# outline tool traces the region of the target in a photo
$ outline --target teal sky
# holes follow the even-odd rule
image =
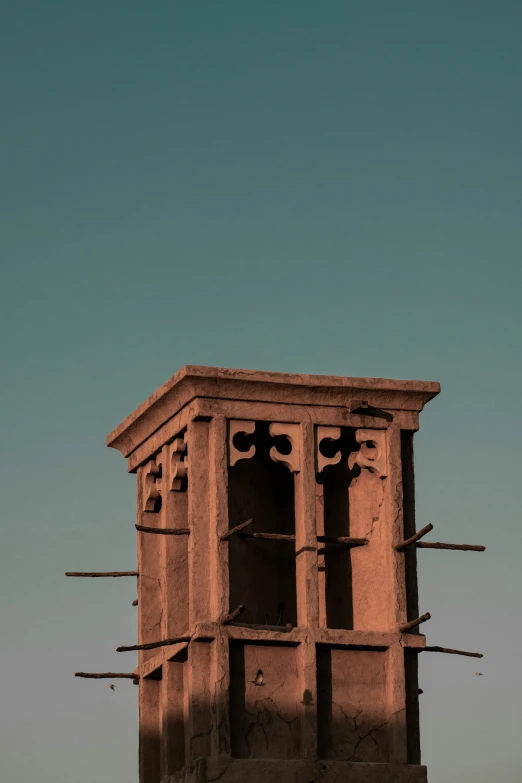
[[[487,553],[420,552],[420,608],[433,614],[426,630],[430,644],[482,651],[484,660],[425,653],[421,658],[421,737],[430,783],[512,783],[522,777],[522,688],[520,459],[522,172],[522,3],[515,0],[395,0],[193,0],[145,3],[134,0],[1,0],[0,38],[0,153],[2,534],[0,581],[1,642],[0,773],[5,782],[137,783],[136,687],[74,680],[74,670],[126,670],[136,665],[113,650],[136,639],[133,580],[65,580],[65,570],[124,570],[135,568],[134,483],[120,454],[105,448],[105,437],[128,413],[185,363],[360,376],[365,375],[441,381],[443,393],[426,407],[416,441],[417,525],[435,524],[435,540],[488,545]]]

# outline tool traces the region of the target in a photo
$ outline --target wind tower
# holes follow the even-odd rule
[[[139,745],[140,783],[240,783],[341,783],[427,783],[420,756],[417,661],[422,650],[457,651],[428,647],[418,627],[430,614],[418,615],[416,548],[471,548],[419,541],[432,526],[415,533],[413,441],[422,407],[440,391],[439,383],[305,375],[185,366],[110,434],[106,444],[122,452],[137,480],[137,579],[138,643],[118,650],[138,650],[139,667],[125,675],[139,683]]]

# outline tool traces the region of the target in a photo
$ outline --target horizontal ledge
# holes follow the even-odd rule
[[[112,577],[135,576],[139,576],[139,572],[135,571],[124,571],[120,572],[66,572],[64,576],[71,577],[88,577],[92,578],[105,577]]]
[[[155,534],[168,535],[189,535],[191,531],[187,528],[163,528],[149,527],[136,524],[134,528],[140,532]]]
[[[102,679],[106,678],[113,679],[138,679],[139,675],[132,673],[111,672],[97,673],[79,672],[75,672],[75,677],[83,678],[96,679]]]
[[[435,549],[446,550],[471,551],[486,551],[486,546],[464,545],[450,544],[446,543],[436,542],[420,542],[415,544],[417,548]]]

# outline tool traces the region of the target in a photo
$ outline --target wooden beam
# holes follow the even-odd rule
[[[140,532],[155,534],[168,535],[189,535],[191,531],[187,528],[171,528],[149,527],[137,524],[136,523],[135,528]]]
[[[457,650],[449,648],[445,648],[438,646],[427,646],[423,648],[419,648],[419,651],[429,651],[460,655],[478,658],[482,658],[483,654],[471,652]]]
[[[96,679],[118,679],[116,678],[125,679],[139,679],[139,675],[135,673],[108,672],[102,673],[75,672],[75,677],[83,678]]]
[[[287,633],[293,630],[293,626],[291,624],[287,624],[284,626],[264,625],[258,624],[253,624],[231,623],[234,627],[238,627],[256,630],[275,631]]]
[[[401,551],[408,546],[416,542],[425,535],[433,529],[433,525],[430,523],[420,530],[411,537],[401,542],[395,546],[396,551]]]
[[[326,554],[332,551],[331,547],[335,547],[336,546],[347,549],[362,546],[368,545],[368,539],[362,538],[341,537],[335,542],[328,542],[325,547],[320,548],[316,551],[318,555]]]
[[[258,539],[282,541],[295,541],[295,535],[282,534],[270,533],[242,533],[238,534],[238,538]]]
[[[89,577],[93,578],[102,577],[112,577],[135,576],[139,576],[139,573],[136,571],[125,571],[121,572],[67,572],[64,574],[68,577]]]
[[[224,625],[232,623],[235,619],[245,612],[246,608],[245,604],[241,604],[222,621]]]
[[[137,645],[127,646],[123,646],[116,648],[116,652],[121,652],[145,650],[155,649],[156,648],[176,644],[182,642],[188,642],[192,638],[186,634],[185,636],[153,642]]]
[[[431,617],[430,613],[428,612],[417,618],[400,627],[400,633],[406,633],[410,630],[416,627],[422,623],[430,619]]]
[[[227,540],[240,531],[245,528],[251,525],[255,520],[252,518],[234,527],[222,536],[220,538],[221,542]]]
[[[421,542],[416,544],[417,548],[437,549],[446,550],[471,551],[486,551],[486,546],[464,545],[460,545],[437,542]]]
[[[367,544],[368,540],[365,538],[359,538],[340,536],[342,537],[324,536],[317,536],[317,542],[334,545],[336,544],[352,546],[362,546]]]

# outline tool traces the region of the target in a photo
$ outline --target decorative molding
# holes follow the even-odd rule
[[[271,447],[270,452],[270,456],[273,461],[282,463],[293,473],[298,473],[301,469],[301,448],[300,425],[293,423],[271,423],[269,426],[269,433],[272,438],[284,436],[290,441],[291,446],[291,450],[289,454],[283,454],[279,452],[275,446]]]
[[[156,501],[162,494],[165,486],[169,487],[170,491],[181,491],[183,479],[187,476],[188,466],[186,460],[187,445],[183,435],[176,438],[167,446],[168,452],[167,463],[170,468],[170,476],[168,480],[163,465],[163,455],[161,451],[143,467],[142,479],[143,495],[143,511],[152,512],[156,510]]]
[[[143,505],[143,511],[154,512],[156,501],[161,495],[161,489],[160,466],[155,459],[151,459],[143,468],[142,477]]]
[[[316,472],[321,473],[326,466],[338,464],[342,458],[341,450],[338,450],[333,457],[325,457],[321,452],[320,447],[323,441],[335,441],[340,439],[341,435],[341,427],[317,426],[316,429]]]
[[[249,459],[253,457],[256,451],[255,445],[253,445],[246,451],[239,451],[234,444],[234,439],[237,434],[241,434],[250,435],[254,433],[255,429],[255,421],[239,420],[229,420],[229,466],[232,467],[241,459]]]
[[[361,469],[367,469],[380,478],[384,478],[388,475],[387,471],[386,448],[386,430],[368,429],[357,429],[355,435],[356,441],[361,444],[360,450],[349,454],[348,465],[351,470],[355,464],[359,465]]]
[[[177,437],[169,446],[170,472],[170,491],[180,491],[182,486],[183,479],[186,478],[188,467],[186,457],[187,445],[183,437]]]

